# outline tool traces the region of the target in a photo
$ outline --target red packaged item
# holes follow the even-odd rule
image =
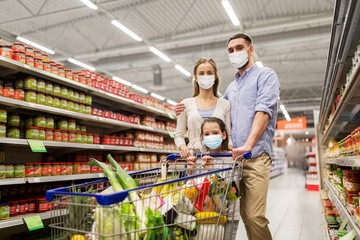
[[[39,198],[37,199],[36,200],[36,212],[39,213],[45,212],[49,210],[49,206],[50,207],[48,202],[47,202],[45,198]]]
[[[27,200],[20,200],[19,203],[19,213],[20,215],[25,214],[27,213],[28,209],[28,205]]]
[[[100,139],[99,134],[94,134],[93,137],[93,144],[100,144]]]
[[[19,213],[19,201],[11,201],[9,202],[10,210],[10,216],[17,216]]]
[[[101,144],[108,145],[110,145],[110,136],[106,135],[105,135],[101,137]]]
[[[36,203],[35,199],[28,199],[28,213],[32,213],[35,212],[36,208]]]

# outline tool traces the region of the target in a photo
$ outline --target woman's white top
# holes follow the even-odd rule
[[[188,130],[188,134],[189,142],[187,146],[190,147],[199,148],[202,152],[206,152],[201,140],[201,125],[204,121],[197,108],[195,98],[188,98],[181,101],[185,104],[185,109],[177,118],[177,125],[175,137],[175,143],[179,148],[182,144],[186,145],[185,141],[185,137],[186,127]],[[225,123],[229,141],[229,145],[233,145],[231,135],[231,129],[230,106],[230,102],[224,99],[217,99],[217,101],[214,112],[211,117],[216,117],[220,119]]]

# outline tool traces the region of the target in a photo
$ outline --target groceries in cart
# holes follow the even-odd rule
[[[66,214],[52,216],[52,239],[70,239],[76,236],[82,236],[87,240],[122,240],[129,239],[133,240],[180,239],[191,239],[195,240],[206,239],[210,237],[214,240],[224,239],[224,225],[233,218],[233,212],[227,211],[230,202],[238,199],[234,193],[232,184],[235,170],[233,166],[212,171],[207,171],[191,176],[185,176],[180,168],[168,174],[166,179],[161,178],[161,169],[157,168],[128,174],[109,154],[108,156],[111,166],[91,158],[90,165],[101,167],[107,179],[100,180],[75,186],[51,190],[47,192],[47,200],[52,200],[54,209]]]

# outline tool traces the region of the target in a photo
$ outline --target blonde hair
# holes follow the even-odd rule
[[[220,86],[220,78],[218,74],[218,70],[215,61],[211,58],[200,57],[196,62],[194,66],[193,73],[193,93],[192,97],[194,97],[198,96],[200,91],[199,89],[199,85],[196,81],[196,75],[198,67],[202,64],[207,63],[211,64],[213,67],[214,68],[215,80],[213,87],[213,93],[215,97],[219,97],[218,94],[218,90]]]

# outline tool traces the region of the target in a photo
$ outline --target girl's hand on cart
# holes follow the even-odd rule
[[[191,156],[190,151],[190,150],[194,150],[194,147],[187,147],[187,146],[183,144],[184,145],[182,145],[179,147],[180,153],[181,158],[185,159]]]
[[[228,148],[229,151],[231,151],[235,148],[231,145],[229,145]]]
[[[203,156],[202,159],[203,160],[202,167],[207,168],[212,168],[214,167],[213,163],[214,163],[213,157],[209,156]]]
[[[195,168],[196,157],[195,156],[191,156],[187,158],[188,163],[187,168]]]
[[[252,147],[248,145],[245,145],[238,148],[234,148],[232,151],[232,155],[234,161],[237,157],[239,157],[248,152],[251,152],[252,151]],[[241,157],[240,159],[242,159]]]

